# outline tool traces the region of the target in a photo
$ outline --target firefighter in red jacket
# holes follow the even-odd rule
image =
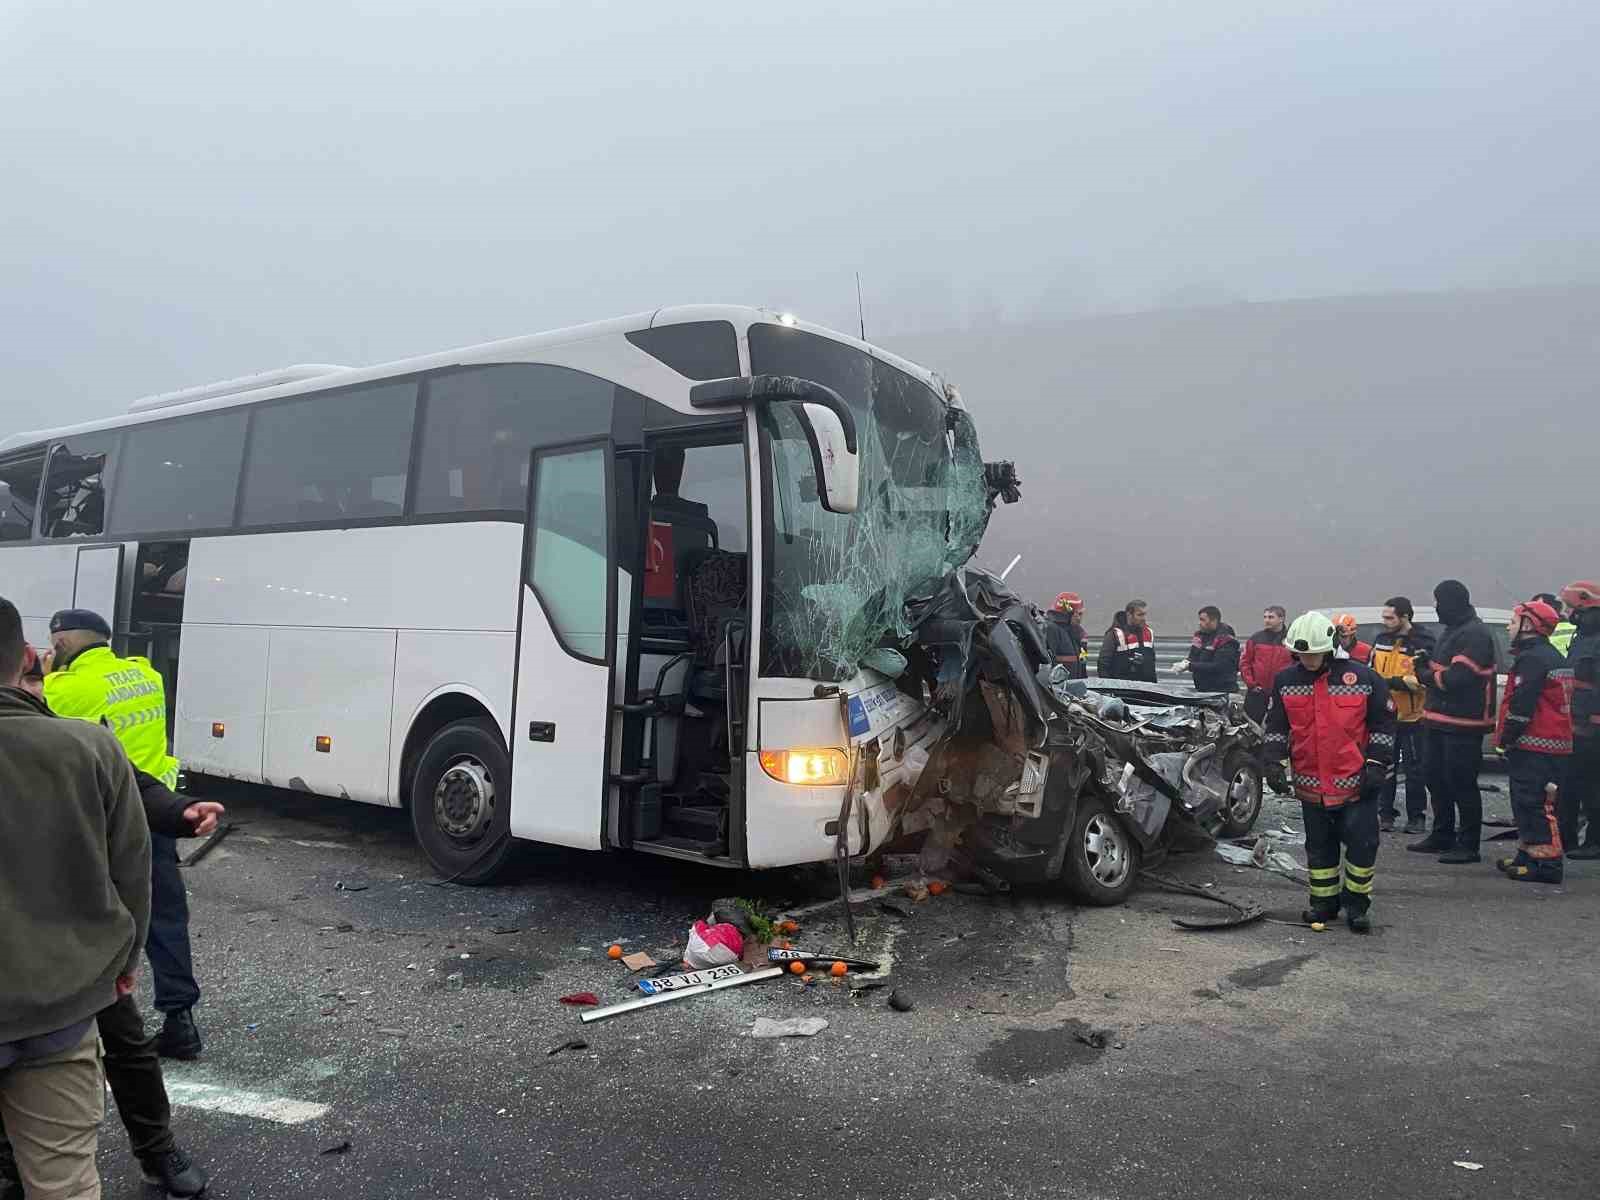
[[[1347,657],[1364,665],[1371,665],[1372,645],[1360,640],[1357,619],[1350,613],[1341,613],[1334,618],[1337,646],[1335,652],[1337,656]]]
[[[1276,675],[1270,695],[1265,737],[1270,781],[1278,792],[1290,786],[1302,805],[1310,882],[1310,906],[1301,916],[1308,923],[1331,922],[1343,910],[1350,930],[1359,933],[1371,932],[1370,907],[1379,837],[1378,797],[1392,764],[1396,716],[1386,682],[1368,667],[1347,658],[1335,658],[1335,626],[1323,613],[1311,612],[1297,618],[1288,632],[1287,643],[1298,662]],[[1281,760],[1289,758],[1289,773],[1286,779]]]
[[[1563,879],[1563,848],[1557,814],[1557,798],[1573,748],[1573,673],[1565,658],[1549,639],[1560,619],[1554,607],[1535,599],[1516,606],[1507,626],[1515,659],[1500,710],[1496,730],[1496,745],[1507,759],[1512,806],[1520,837],[1516,856],[1499,859],[1496,864],[1510,879],[1559,885]]]

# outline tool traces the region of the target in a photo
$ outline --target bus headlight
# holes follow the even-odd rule
[[[776,781],[789,784],[813,786],[840,786],[848,783],[850,774],[850,757],[843,751],[835,748],[805,749],[763,751],[759,753],[760,764],[767,775]]]

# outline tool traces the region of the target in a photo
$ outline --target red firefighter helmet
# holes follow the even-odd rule
[[[1079,594],[1069,591],[1062,591],[1055,599],[1055,609],[1063,611],[1070,610],[1081,615],[1084,609],[1084,603]]]
[[[1589,581],[1576,581],[1567,585],[1560,591],[1560,600],[1572,611],[1600,608],[1600,583]]]
[[[1515,606],[1512,616],[1530,623],[1538,634],[1547,637],[1553,633],[1560,618],[1555,609],[1545,602],[1537,600],[1531,600]]]

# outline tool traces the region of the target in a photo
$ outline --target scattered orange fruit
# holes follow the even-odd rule
[[[873,889],[882,889],[885,885],[885,880],[883,876],[879,875],[875,875],[870,879],[870,884]]]
[[[614,944],[607,949],[607,955],[610,959],[615,960],[621,959],[624,953],[622,947],[618,944]]]
[[[928,884],[928,892],[932,895],[937,896],[943,893],[946,889],[947,885],[941,881],[933,881]]]
[[[836,977],[840,977],[847,974],[848,969],[845,963],[841,962],[834,962],[830,968],[830,975]]]
[[[791,973],[799,975],[804,974],[806,969],[804,962],[798,960],[791,963],[789,968]]]
[[[799,932],[799,927],[798,923],[791,919],[785,919],[777,924],[775,928],[777,932],[785,934],[793,934]]]

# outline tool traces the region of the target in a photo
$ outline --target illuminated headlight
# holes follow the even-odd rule
[[[782,783],[812,786],[839,786],[848,783],[850,772],[850,758],[844,751],[834,748],[821,749],[801,749],[778,751],[760,751],[759,758],[762,768],[769,777]]]

